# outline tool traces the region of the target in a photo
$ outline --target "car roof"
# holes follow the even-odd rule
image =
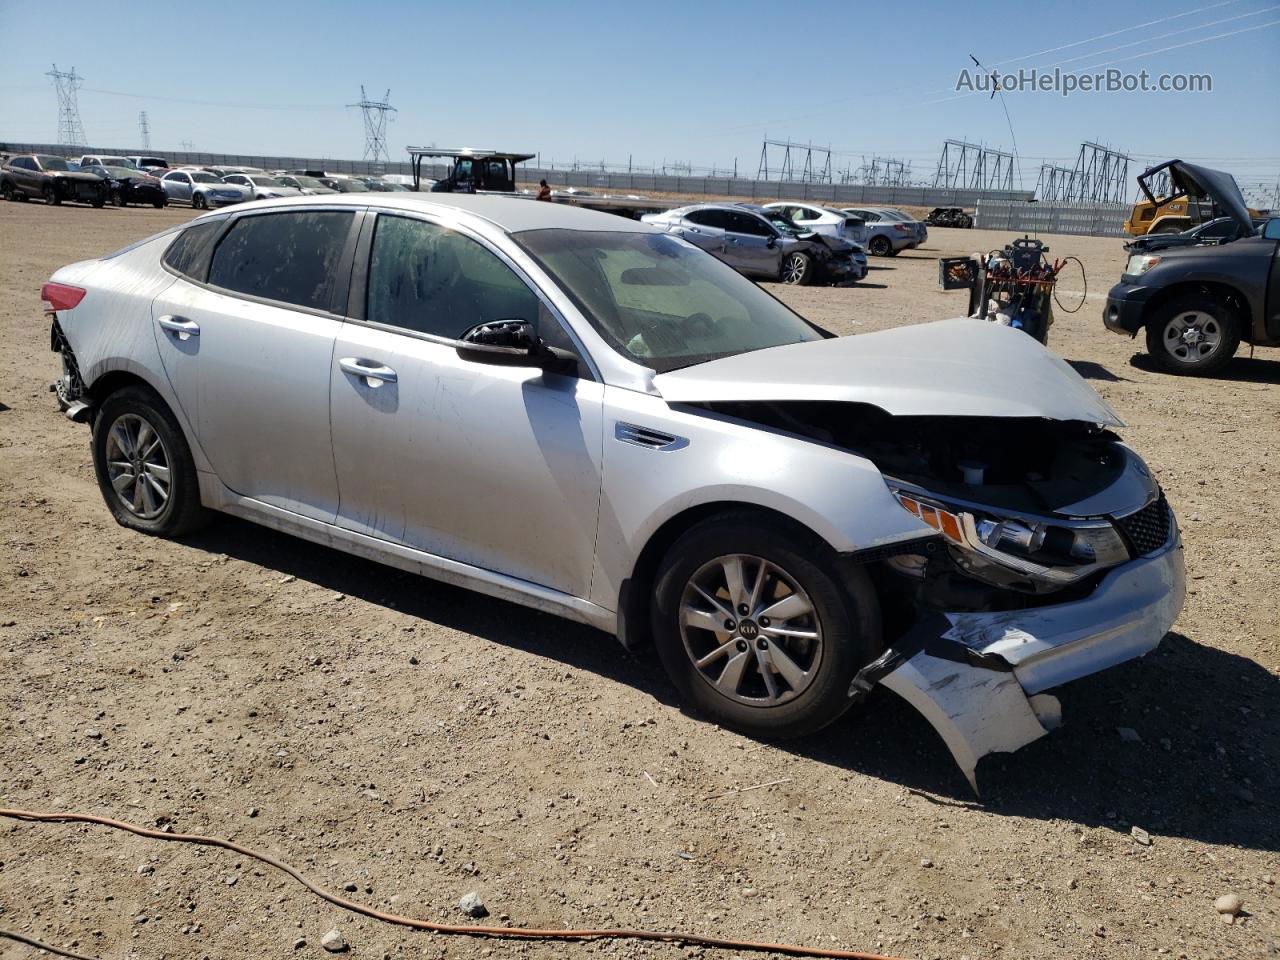
[[[655,228],[615,214],[591,210],[561,203],[536,201],[532,197],[519,195],[491,195],[363,192],[359,193],[289,198],[242,205],[237,210],[260,208],[283,209],[312,206],[332,207],[338,205],[427,213],[457,212],[485,220],[508,233],[547,229],[620,232],[653,233]]]

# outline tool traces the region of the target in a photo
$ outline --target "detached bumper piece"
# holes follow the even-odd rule
[[[1057,699],[1044,691],[1146,654],[1157,647],[1180,613],[1185,593],[1185,575],[1180,541],[1174,531],[1170,542],[1158,553],[1129,563],[1109,573],[1087,598],[1057,605],[1008,612],[936,614],[922,621],[881,657],[861,671],[849,690],[851,698],[860,699],[878,682],[904,698],[926,718],[942,738],[977,795],[976,765],[990,753],[1012,752],[1036,740],[1060,724],[1062,715]]]

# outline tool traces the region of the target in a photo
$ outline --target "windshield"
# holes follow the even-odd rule
[[[138,163],[139,167],[166,167],[167,163],[163,158],[151,157],[140,157]]]
[[[773,212],[766,211],[764,215],[769,222],[783,234],[790,237],[798,237],[812,232],[797,225],[783,215]]]
[[[223,183],[220,179],[212,174],[201,172],[192,172],[190,175],[193,181],[199,183]]]
[[[660,373],[723,357],[803,341],[823,339],[823,334],[751,282],[712,256],[670,235],[549,229],[518,233],[513,237],[545,268],[604,338],[624,355]]]
[[[284,187],[283,183],[276,179],[268,176],[255,176],[248,177],[254,185],[258,186],[271,187]]]
[[[109,175],[118,179],[128,179],[137,177],[139,172],[135,169],[112,165],[113,166],[100,167],[96,169],[105,170]]]
[[[39,158],[41,168],[46,171],[68,171],[71,169],[66,160],[56,157],[47,157],[43,156]]]
[[[297,176],[292,178],[298,186],[313,189],[328,189],[322,182],[314,178],[302,176]]]
[[[334,183],[335,188],[342,192],[370,192],[370,188],[360,181],[336,179]]]

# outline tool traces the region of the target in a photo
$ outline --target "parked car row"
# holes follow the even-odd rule
[[[7,200],[40,199],[51,205],[74,199],[100,208],[109,202],[119,206],[145,203],[160,208],[171,202],[188,204],[197,209],[208,209],[248,201],[296,196],[364,192],[407,192],[403,176],[357,176],[323,171],[303,170],[269,172],[260,168],[186,165],[171,168],[163,157],[139,155],[83,155],[77,159],[38,154],[7,158],[0,169],[0,194]]]

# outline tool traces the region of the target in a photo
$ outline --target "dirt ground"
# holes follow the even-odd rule
[[[1082,257],[1090,286],[1083,310],[1058,316],[1050,346],[1070,361],[1129,423],[1123,434],[1155,468],[1183,524],[1191,588],[1184,614],[1157,652],[1064,689],[1065,727],[1016,754],[984,760],[977,802],[930,726],[887,691],[822,734],[779,747],[755,742],[683,713],[652,656],[626,657],[611,638],[573,624],[326,550],[229,518],[184,543],[150,539],[116,526],[99,500],[85,430],[60,416],[46,387],[57,373],[37,290],[58,265],[110,251],[189,216],[189,211],[6,204],[0,215],[0,806],[91,812],[230,838],[270,851],[365,904],[463,923],[458,897],[477,890],[498,924],[650,927],[866,950],[907,958],[1254,958],[1280,951],[1280,815],[1280,540],[1273,529],[1280,451],[1280,350],[1245,351],[1217,380],[1180,379],[1152,371],[1135,343],[1104,331],[1099,310],[1124,258],[1119,240],[1051,237],[1052,254]],[[327,930],[340,928],[354,957],[731,957],[734,953],[631,943],[513,943],[419,934],[356,918],[320,902],[281,874],[226,852],[155,842],[97,828],[0,823],[0,924],[100,958],[319,958]],[[935,257],[1003,245],[1005,234],[937,229],[924,250],[873,262],[868,282],[850,289],[772,288],[799,311],[845,335],[962,314],[964,295],[938,291]],[[1214,913],[1214,898],[1231,891],[1243,897],[1245,914],[1228,926]],[[0,940],[3,960],[35,954]],[[1130,836],[1134,825],[1150,833],[1149,847]],[[1084,288],[1066,281],[1068,306]]]

